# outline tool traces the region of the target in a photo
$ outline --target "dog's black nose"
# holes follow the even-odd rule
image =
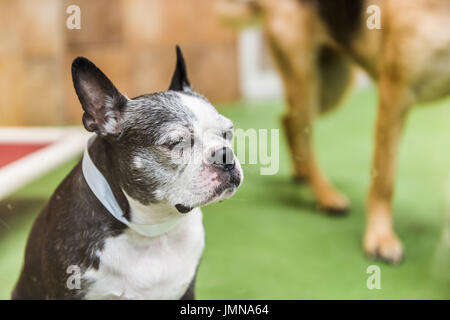
[[[218,167],[220,167],[224,170],[226,171],[230,171],[234,169],[235,167],[235,161],[233,152],[230,148],[226,147],[222,147],[212,152],[211,157],[211,163]]]

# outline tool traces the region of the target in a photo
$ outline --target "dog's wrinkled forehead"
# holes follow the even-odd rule
[[[232,126],[231,121],[221,116],[206,98],[194,92],[183,92],[167,91],[139,96],[128,101],[126,112],[126,127],[131,134],[137,131],[145,132],[150,143],[156,143],[161,140],[166,136],[180,130],[185,130],[191,133],[200,133],[204,130],[212,129],[215,127],[223,127]]]
[[[174,126],[184,127],[191,130],[195,119],[195,115],[188,108],[184,107],[180,98],[177,92],[163,92],[143,95],[130,100],[127,104],[125,126],[128,131],[132,133],[140,132],[144,132],[151,143],[156,142],[160,137],[160,135],[174,129]]]

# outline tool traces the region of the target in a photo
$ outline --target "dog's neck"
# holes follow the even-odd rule
[[[181,218],[185,215],[180,214],[176,209],[176,208],[165,201],[157,204],[153,204],[145,205],[136,200],[132,198],[124,191],[123,191],[128,201],[130,208],[130,218],[133,223],[142,224],[156,224],[163,223],[171,219]]]
[[[92,144],[88,145],[88,149],[89,155],[92,161],[95,166],[101,173],[108,183],[116,200],[123,212],[124,217],[131,222],[130,206],[128,201],[120,186],[121,185],[117,175],[112,173],[118,172],[118,169],[114,163],[109,156],[107,155],[111,153],[111,147],[109,143],[104,139],[98,137],[93,140]]]
[[[165,201],[155,204],[144,205],[137,200],[132,198],[121,188],[121,184],[116,174],[112,174],[118,170],[107,155],[111,153],[109,142],[97,137],[93,137],[88,144],[88,153],[84,157],[90,159],[90,161],[83,160],[83,170],[85,178],[94,194],[95,182],[103,178],[95,174],[97,170],[103,177],[112,192],[106,194],[106,198],[115,198],[120,209],[110,211],[106,205],[105,207],[111,214],[117,218],[124,217],[126,221],[121,221],[129,224],[130,228],[137,230],[132,226],[136,226],[141,230],[141,226],[145,226],[145,234],[149,232],[152,236],[157,235],[159,231],[169,230],[179,222],[185,215],[181,215],[174,206]],[[98,199],[105,205],[102,200],[105,199]],[[119,215],[116,211],[121,211]],[[103,189],[103,183],[100,188]]]

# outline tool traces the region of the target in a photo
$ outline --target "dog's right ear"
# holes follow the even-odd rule
[[[95,132],[100,135],[104,136],[109,135],[118,136],[120,133],[120,128],[122,117],[122,112],[126,105],[128,99],[119,92],[110,80],[106,77],[104,73],[99,69],[90,61],[83,57],[77,57],[72,64],[72,77],[75,90],[84,111],[83,118],[83,124],[88,131]]]

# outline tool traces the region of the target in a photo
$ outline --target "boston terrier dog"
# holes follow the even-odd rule
[[[230,197],[243,181],[243,173],[239,162],[231,149],[233,123],[219,114],[206,98],[193,91],[187,77],[185,63],[180,48],[176,46],[177,58],[176,68],[168,91],[142,95],[131,99],[120,93],[104,73],[86,58],[77,57],[72,64],[73,83],[84,112],[83,123],[87,130],[95,133],[88,142],[83,158],[58,187],[45,208],[35,221],[27,244],[23,269],[13,294],[12,299],[193,299],[195,276],[204,246],[204,231],[200,206]]]

